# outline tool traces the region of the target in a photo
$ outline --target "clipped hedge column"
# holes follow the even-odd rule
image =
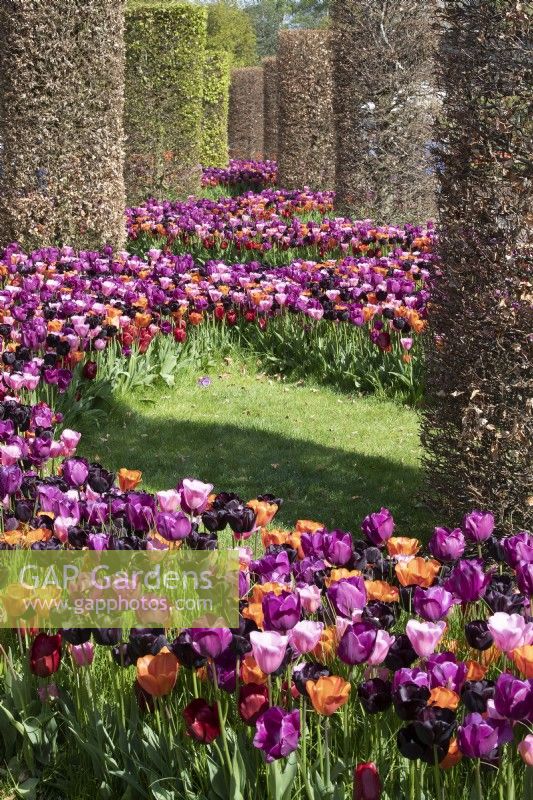
[[[323,30],[282,30],[279,34],[278,62],[283,65],[278,74],[279,127],[278,132],[278,184],[284,188],[300,188],[306,185],[316,190],[332,189],[334,181],[335,147],[332,107],[332,87],[330,37],[328,32]]]
[[[167,2],[136,3],[126,10],[126,93],[125,116],[126,148],[126,189],[129,203],[138,202],[150,195],[173,197],[196,192],[200,189],[203,102],[202,98],[207,19],[206,9],[181,3]]]
[[[441,123],[437,131],[440,192],[439,197],[440,226],[438,247],[444,276],[433,285],[429,320],[432,335],[425,337],[427,352],[426,405],[422,429],[428,489],[435,504],[449,511],[457,522],[462,512],[473,507],[495,512],[501,532],[530,528],[533,521],[533,437],[531,347],[533,320],[531,304],[531,254],[533,250],[531,156],[533,150],[531,37],[533,25],[526,5],[513,2],[469,2],[445,0],[441,17],[442,39],[439,56],[439,87],[445,94]]]
[[[203,165],[210,166],[225,167],[228,162],[228,123],[230,72],[230,54],[226,51],[207,51],[204,70],[203,105],[201,161]]]
[[[435,182],[430,150],[434,117],[438,106],[438,97],[434,88],[433,64],[434,36],[433,28],[436,0],[344,0],[332,0],[330,11],[333,48],[334,107],[336,139],[336,192],[338,209],[363,217],[370,216],[382,222],[425,221],[435,215]]]
[[[278,147],[278,74],[277,59],[274,55],[263,59],[264,81],[264,155],[265,159],[274,161],[277,159]]]
[[[262,67],[246,67],[233,69],[231,73],[229,116],[229,145],[230,157],[234,159],[253,160],[259,160],[263,159],[264,141],[263,101],[264,91],[264,75]]]
[[[27,248],[63,243],[82,248],[98,249],[107,243],[121,247],[125,240],[122,121],[124,89],[123,0],[13,0],[0,4],[0,246],[18,240]]]

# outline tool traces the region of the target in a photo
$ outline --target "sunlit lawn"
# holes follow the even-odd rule
[[[320,387],[285,383],[254,372],[253,368],[232,362],[212,373],[210,386],[197,385],[201,375],[186,371],[178,374],[175,387],[150,388],[118,401],[98,429],[83,430],[81,454],[115,468],[125,467],[142,469],[145,489],[156,490],[174,486],[181,477],[194,476],[214,484],[216,490],[237,491],[245,500],[268,491],[286,500],[277,521],[288,527],[298,518],[315,518],[330,528],[337,527],[355,531],[364,515],[385,505],[391,508],[401,534],[428,537],[433,519],[420,502],[419,444],[416,413],[411,409],[370,397],[353,397]]]

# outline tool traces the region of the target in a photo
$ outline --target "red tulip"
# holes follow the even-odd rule
[[[39,633],[33,642],[30,651],[30,669],[34,674],[44,678],[54,674],[59,668],[61,660],[61,646],[62,638],[60,634],[49,635],[45,633]]]
[[[253,683],[249,683],[240,687],[238,705],[239,715],[244,722],[249,725],[254,725],[261,713],[269,707],[268,696],[268,690],[266,686]]]
[[[203,698],[197,698],[190,702],[183,710],[183,716],[185,720],[187,732],[190,736],[198,742],[205,744],[209,744],[219,736],[221,731],[217,705],[210,706]]]
[[[382,788],[381,782],[376,765],[372,762],[366,762],[358,765],[354,770],[353,800],[379,800]]]
[[[96,378],[97,372],[98,370],[96,362],[92,361],[85,362],[85,364],[82,371],[83,377],[88,380],[92,380]]]

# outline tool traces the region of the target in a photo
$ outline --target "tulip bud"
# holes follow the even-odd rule
[[[366,762],[358,765],[354,770],[353,800],[378,800],[381,796],[382,785],[376,765],[372,762]]]

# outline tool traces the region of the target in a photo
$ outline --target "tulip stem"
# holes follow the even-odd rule
[[[417,800],[415,790],[415,777],[416,765],[414,759],[409,762],[410,783],[410,787],[409,796],[410,800]]]
[[[271,676],[269,673],[267,676],[268,698],[269,702],[269,706],[271,707],[273,706],[272,689],[272,681]]]
[[[326,791],[329,795],[330,784],[331,782],[330,773],[330,753],[329,740],[330,722],[329,717],[325,717],[324,724],[324,741],[325,763],[325,783]]]
[[[220,693],[215,664],[211,661],[212,674],[215,687],[216,697],[216,702],[219,720],[222,741],[228,769],[228,774],[231,775],[232,771],[231,760],[227,740],[225,726],[225,717],[222,711],[222,707],[220,699]]]
[[[306,697],[302,694],[301,701],[301,707],[300,711],[301,725],[302,747],[302,767],[304,776],[307,776],[307,737],[306,714]]]
[[[476,760],[475,776],[476,794],[476,800],[482,800],[482,787],[481,783],[480,764],[480,760],[478,757]]]
[[[437,800],[443,800],[443,796],[442,789],[440,769],[438,756],[437,747],[434,746],[434,771],[436,791]]]

